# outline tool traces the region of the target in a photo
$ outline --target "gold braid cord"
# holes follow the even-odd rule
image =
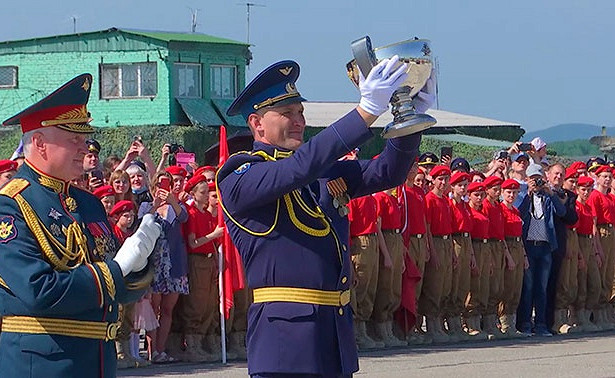
[[[44,255],[57,269],[64,271],[74,269],[87,259],[87,238],[77,223],[71,223],[66,231],[66,246],[55,239],[49,230],[47,230],[32,208],[22,196],[18,193],[14,198],[18,204],[23,215],[26,223],[32,232],[40,246]],[[54,247],[58,251],[62,258],[60,259],[54,251]],[[67,264],[71,262],[75,262],[72,267]]]
[[[320,219],[323,224],[325,225],[325,229],[316,229],[308,226],[302,223],[297,217],[295,213],[293,204],[291,198],[289,194],[284,194],[284,201],[290,218],[292,223],[301,231],[311,236],[318,237],[323,237],[328,235],[330,231],[330,227],[329,223],[325,220],[323,214],[318,214],[310,210],[308,214],[314,218]],[[300,204],[304,201],[298,199],[298,194],[294,190],[293,195],[296,200],[305,211],[308,205]]]
[[[95,265],[99,268],[102,273],[105,284],[107,286],[107,290],[109,295],[112,300],[115,300],[116,290],[115,284],[110,270],[106,263],[102,262],[96,262]]]
[[[0,286],[1,286],[9,290],[10,290],[10,289],[4,280],[0,277]]]

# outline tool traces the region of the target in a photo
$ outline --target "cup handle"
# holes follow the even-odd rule
[[[377,60],[374,52],[372,46],[371,41],[369,35],[364,37],[356,40],[351,43],[351,50],[355,59],[357,65],[364,77],[366,78],[373,67],[377,64]]]

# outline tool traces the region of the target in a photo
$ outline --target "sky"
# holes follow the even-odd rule
[[[615,83],[615,0],[518,0],[514,1],[470,0],[377,1],[357,0],[247,0],[256,4],[250,11],[250,45],[254,57],[247,74],[248,81],[270,64],[283,59],[296,60],[302,68],[296,88],[310,101],[358,101],[359,93],[346,77],[345,64],[351,59],[350,42],[369,34],[374,46],[381,46],[415,37],[431,39],[433,55],[438,59],[439,109],[518,123],[529,132],[565,123],[585,123],[615,127],[615,115],[611,93]],[[192,12],[197,11],[197,32],[243,41],[247,40],[246,0],[61,0],[0,0],[0,41],[72,33],[74,16],[78,32],[102,30],[110,27],[190,32]]]

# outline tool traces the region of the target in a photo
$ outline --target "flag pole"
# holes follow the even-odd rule
[[[218,265],[219,271],[218,275],[219,285],[219,297],[220,295],[219,304],[220,323],[221,335],[221,352],[222,363],[225,364],[227,363],[226,345],[226,341],[225,306],[224,283],[223,273],[224,265],[224,254],[222,242],[218,248]]]

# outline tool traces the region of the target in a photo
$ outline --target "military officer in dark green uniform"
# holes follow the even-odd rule
[[[20,125],[24,134],[23,138],[25,162],[15,177],[0,190],[0,314],[3,318],[0,340],[0,376],[8,377],[116,377],[116,354],[114,340],[118,324],[118,304],[138,299],[148,284],[148,259],[161,230],[152,217],[144,219],[136,233],[119,248],[100,201],[90,193],[71,185],[69,181],[82,173],[84,156],[87,152],[86,139],[93,130],[89,123],[91,119],[86,106],[92,84],[92,75],[84,74],[75,78],[42,100],[4,122],[3,125]]]

